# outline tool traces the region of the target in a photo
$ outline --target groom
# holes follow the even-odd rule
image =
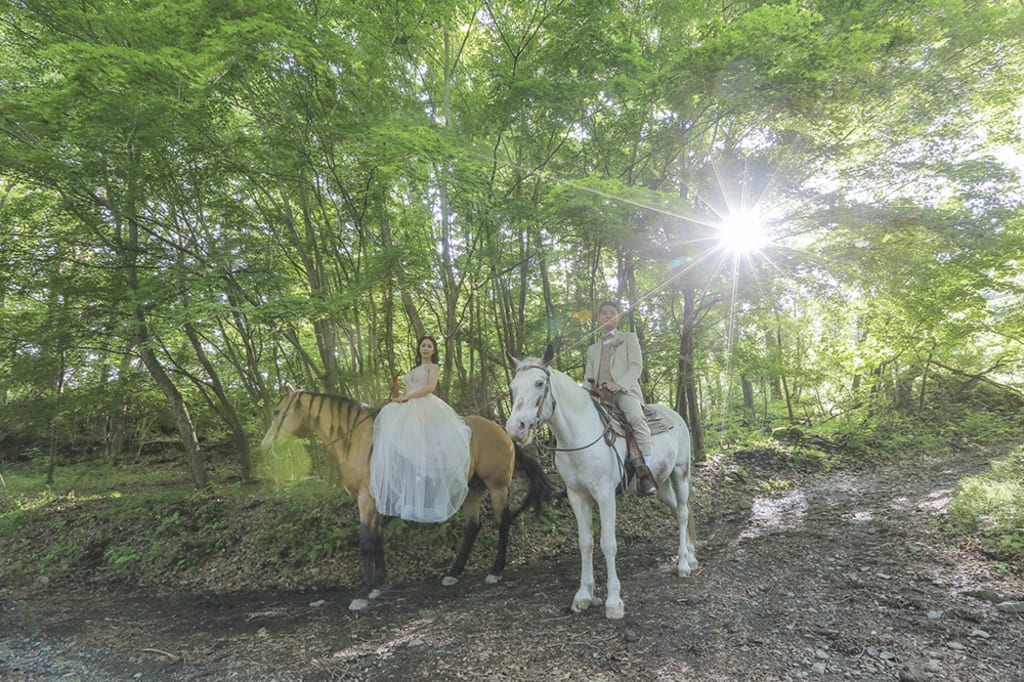
[[[616,403],[626,416],[641,454],[639,458],[633,460],[637,476],[637,491],[639,495],[650,495],[656,491],[655,481],[644,459],[652,453],[652,440],[650,430],[643,413],[643,398],[638,379],[642,372],[642,356],[636,333],[617,331],[620,315],[619,306],[615,301],[606,300],[599,306],[597,318],[601,339],[588,348],[583,387],[605,387],[614,394]]]

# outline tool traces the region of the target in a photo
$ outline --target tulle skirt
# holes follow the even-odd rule
[[[375,418],[371,468],[370,491],[381,514],[421,522],[441,522],[453,515],[461,506],[468,492],[470,427],[448,404],[432,394],[401,403],[387,403]]]

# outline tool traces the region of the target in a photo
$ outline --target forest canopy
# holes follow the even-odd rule
[[[597,0],[509,2],[105,1],[28,0],[6,6],[0,25],[0,457],[77,446],[118,460],[158,432],[180,439],[197,485],[205,481],[203,442],[227,441],[248,478],[250,445],[286,382],[379,404],[387,398],[391,375],[409,369],[417,336],[430,332],[442,342],[442,395],[461,412],[501,418],[508,410],[506,354],[539,356],[550,342],[560,369],[580,378],[597,302],[620,299],[644,351],[647,400],[671,405],[687,418],[703,452],[703,436],[795,424],[849,437],[901,410],[927,415],[937,399],[983,389],[982,405],[1013,412],[1023,389],[1024,130],[1024,7],[1016,0],[710,2]]]

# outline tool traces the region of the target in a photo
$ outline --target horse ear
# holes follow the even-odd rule
[[[546,348],[542,360],[542,364],[546,367],[550,364],[554,357],[554,350],[553,345],[549,343]]]
[[[510,363],[512,369],[515,370],[517,369],[520,361],[516,358],[509,352],[506,352],[506,355]]]

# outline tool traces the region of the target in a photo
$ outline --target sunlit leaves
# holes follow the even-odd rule
[[[1020,188],[999,145],[1019,143],[1021,54],[1013,3],[911,2],[741,2],[713,5],[684,2],[425,2],[185,2],[20,3],[11,7],[0,62],[3,172],[45,194],[44,209],[21,197],[17,219],[40,252],[64,249],[63,265],[36,255],[8,234],[3,259],[18,273],[1,275],[8,304],[45,313],[47,293],[59,283],[69,304],[96,303],[82,319],[106,325],[92,345],[118,346],[135,303],[149,313],[156,341],[183,376],[205,377],[180,330],[193,322],[230,384],[251,386],[238,400],[254,401],[260,382],[294,371],[313,381],[347,372],[369,387],[415,325],[413,313],[465,340],[464,384],[492,376],[505,349],[524,343],[532,352],[555,336],[577,343],[590,331],[589,307],[606,294],[633,296],[654,383],[664,400],[674,394],[680,292],[699,290],[706,305],[696,351],[711,384],[727,386],[729,351],[746,373],[792,372],[806,384],[848,386],[851,373],[897,359],[907,368],[934,351],[979,369],[998,352],[991,338],[1024,338],[1020,305],[1022,246]],[[772,209],[773,242],[731,272],[713,228],[720,216],[757,206]],[[129,255],[143,270],[132,297],[114,283]],[[121,231],[133,219],[144,235],[139,249],[125,250]],[[767,329],[782,330],[781,349],[765,351]],[[479,397],[489,409],[501,397]],[[747,233],[738,247],[757,246]]]

